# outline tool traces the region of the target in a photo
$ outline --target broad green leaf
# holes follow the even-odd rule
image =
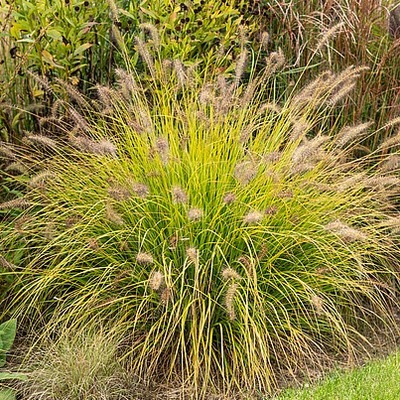
[[[137,20],[137,16],[136,18],[134,15],[123,9],[119,9],[119,12],[124,15],[129,17],[135,20]]]
[[[79,64],[75,67],[69,70],[70,74],[74,73],[74,72],[78,71],[87,66],[87,63],[82,64],[82,62],[81,64],[78,60],[75,62]]]
[[[64,67],[56,63],[52,55],[46,50],[42,50],[41,54],[44,62],[45,62],[53,66],[58,68],[65,69]]]
[[[82,53],[94,45],[91,43],[85,43],[81,45],[74,51],[74,56],[76,56]]]
[[[18,43],[35,43],[35,40],[29,37],[28,37],[15,41]]]
[[[11,36],[17,39],[20,37],[21,30],[22,31],[29,31],[29,26],[27,26],[27,24],[23,22],[19,23],[14,23],[10,29],[10,32]]]
[[[10,389],[3,389],[1,390],[0,391],[0,400],[16,400],[16,393],[14,390]]]
[[[146,9],[142,7],[140,7],[140,10],[145,14],[150,16],[155,19],[158,19],[158,17],[153,11]]]
[[[2,345],[1,349],[5,351],[8,351],[11,347],[14,341],[16,333],[17,322],[16,319],[11,319],[1,324],[0,325],[0,336],[2,341]]]
[[[28,379],[27,375],[26,375],[22,373],[4,372],[0,372],[0,381],[3,380],[15,379],[25,381]]]
[[[44,61],[48,63],[53,65],[54,63],[54,59],[52,55],[46,50],[42,50],[41,54]]]
[[[53,28],[54,29],[48,29],[46,33],[47,36],[55,40],[62,40],[62,35],[58,30]]]
[[[25,113],[22,112],[20,112],[16,114],[12,120],[11,126],[15,129],[20,121],[20,117]]]

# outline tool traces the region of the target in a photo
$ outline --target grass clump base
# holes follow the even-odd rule
[[[355,159],[353,145],[358,135],[368,135],[368,124],[334,133],[325,124],[331,109],[350,91],[362,68],[349,68],[339,75],[327,72],[281,105],[264,100],[262,89],[272,82],[271,68],[244,87],[240,86],[240,65],[233,76],[220,76],[204,85],[197,83],[195,75],[188,79],[162,73],[150,92],[143,90],[133,74],[121,71],[118,89],[99,87],[99,99],[90,106],[90,102],[76,96],[74,105],[62,105],[57,125],[63,129],[47,137],[51,142],[31,140],[33,154],[25,161],[29,170],[37,172],[27,182],[27,194],[22,201],[25,210],[6,227],[7,234],[0,244],[4,251],[3,276],[11,282],[2,303],[23,320],[36,321],[52,334],[64,325],[73,331],[86,327],[95,328],[99,319],[124,338],[127,344],[117,356],[140,381],[189,387],[194,397],[206,397],[213,393],[271,393],[281,372],[294,371],[306,362],[344,351],[351,360],[360,346],[369,347],[363,332],[381,324],[392,328],[391,301],[397,274],[395,267],[399,249],[391,230],[397,229],[394,202],[398,197],[397,170],[383,168],[395,154],[388,145]],[[87,385],[80,382],[66,391]],[[95,351],[105,357],[108,351]],[[154,71],[162,70],[156,62]]]

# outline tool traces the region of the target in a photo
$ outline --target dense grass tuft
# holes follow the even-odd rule
[[[88,110],[89,101],[67,105],[57,123],[65,130],[52,139],[57,145],[47,146],[43,140],[32,140],[33,169],[45,171],[31,177],[20,218],[10,223],[0,245],[5,252],[3,276],[12,282],[2,302],[18,317],[44,325],[47,331],[57,330],[61,322],[71,327],[94,326],[99,319],[125,335],[131,346],[122,356],[141,380],[188,385],[200,396],[213,388],[229,391],[271,392],[280,370],[293,371],[307,361],[343,351],[353,358],[356,346],[369,347],[363,333],[376,324],[393,327],[390,303],[396,280],[399,247],[390,233],[397,215],[392,203],[398,196],[398,168],[383,169],[395,154],[391,147],[355,156],[357,135],[369,136],[368,125],[350,126],[338,133],[325,127],[332,108],[346,98],[363,69],[350,67],[340,73],[326,72],[282,104],[263,101],[263,87],[269,87],[271,68],[245,86],[240,86],[240,67],[231,76],[223,76],[199,86],[195,75],[182,81],[179,74],[161,75],[150,92],[144,91],[133,75],[119,70],[120,81],[117,89],[98,87],[99,97]]]

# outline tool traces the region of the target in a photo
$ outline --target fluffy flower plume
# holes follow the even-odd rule
[[[322,298],[317,295],[313,295],[311,298],[311,302],[314,307],[317,314],[317,315],[321,315],[323,312],[323,308],[324,302]]]
[[[236,317],[236,315],[234,305],[234,299],[238,288],[238,284],[236,283],[232,283],[228,288],[225,298],[225,304],[228,314],[230,320],[233,321]]]
[[[292,160],[294,164],[301,163],[307,161],[312,160],[315,155],[320,151],[321,147],[325,142],[329,140],[329,137],[325,136],[317,136],[311,140],[306,142],[298,147],[294,152],[292,156]]]
[[[11,270],[12,271],[17,269],[17,267],[13,264],[5,259],[4,257],[0,255],[0,267],[7,270]]]
[[[162,137],[161,137],[157,139],[155,147],[158,154],[163,164],[165,165],[168,163],[169,159],[169,144],[167,139]]]
[[[32,177],[29,182],[29,186],[33,188],[44,188],[47,180],[51,179],[55,176],[53,172],[48,171],[44,171]]]
[[[111,204],[107,204],[106,207],[106,218],[111,222],[117,225],[122,226],[124,223],[124,221],[120,214],[115,210]]]
[[[203,212],[204,211],[199,208],[190,208],[188,212],[188,219],[193,222],[195,222],[201,220],[204,214]]]
[[[154,263],[154,261],[153,257],[150,253],[144,252],[139,252],[136,257],[136,262],[141,265],[150,265]]]
[[[368,238],[367,235],[360,231],[341,222],[341,221],[337,220],[330,223],[325,226],[326,230],[336,234],[342,238],[345,242],[364,241]]]
[[[159,48],[160,46],[160,37],[157,29],[153,24],[147,23],[143,23],[138,26],[141,28],[141,29],[148,32],[153,42],[154,46],[154,47]]]
[[[135,195],[141,198],[145,198],[149,195],[150,191],[149,187],[146,184],[133,182],[134,181],[129,181],[128,185],[129,187],[130,192],[131,192]]]
[[[234,175],[237,180],[243,185],[247,185],[249,183],[254,179],[257,174],[258,170],[258,166],[253,162],[251,161],[246,161],[240,163],[235,166]]]
[[[230,192],[228,193],[226,193],[223,198],[223,202],[226,204],[230,204],[234,202],[236,199],[236,195],[234,193]]]
[[[186,254],[188,258],[193,264],[198,265],[199,261],[199,253],[198,249],[194,248],[195,247],[191,247],[186,249]]]
[[[0,210],[14,209],[17,208],[25,209],[32,205],[31,204],[28,200],[27,200],[23,198],[19,198],[11,200],[1,203],[0,204]]]
[[[335,146],[339,148],[343,147],[353,140],[358,139],[368,131],[368,128],[372,125],[371,121],[366,123],[360,124],[353,126],[349,126],[345,127],[335,136],[334,141]]]
[[[117,149],[115,145],[110,141],[104,139],[98,142],[92,140],[86,137],[82,136],[77,136],[72,138],[71,136],[70,141],[73,146],[84,152],[90,153],[98,155],[108,155],[117,156]]]
[[[130,194],[129,190],[121,186],[110,186],[112,187],[108,188],[108,192],[109,196],[118,201],[121,201],[129,199],[130,195]]]
[[[165,305],[167,305],[171,299],[172,297],[172,289],[169,287],[165,287],[163,291],[162,291],[160,296],[161,302]]]
[[[149,285],[152,290],[157,291],[163,286],[164,282],[164,275],[159,271],[154,271],[150,274],[149,281]]]
[[[261,222],[264,217],[264,215],[262,212],[256,211],[252,211],[248,213],[243,217],[243,221],[245,224],[252,225]]]
[[[188,197],[185,191],[179,186],[174,186],[172,189],[172,195],[174,203],[187,203],[188,199]]]
[[[55,149],[58,147],[59,147],[56,141],[46,136],[42,135],[27,135],[26,138],[29,142],[34,143],[47,147]]]
[[[222,277],[226,280],[233,279],[240,280],[241,278],[240,274],[232,268],[230,267],[226,267],[222,272]]]

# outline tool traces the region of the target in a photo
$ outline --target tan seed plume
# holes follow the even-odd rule
[[[59,147],[57,142],[54,140],[46,136],[42,135],[27,135],[26,138],[29,142],[34,143],[36,143],[40,145],[54,149],[58,148]]]
[[[170,287],[166,287],[161,293],[161,297],[160,295],[161,300],[164,305],[167,305],[172,298],[172,293],[173,293],[171,288]]]
[[[239,56],[236,63],[235,71],[234,86],[236,87],[238,86],[243,75],[244,74],[247,62],[247,52],[244,48],[239,55]]]
[[[147,23],[141,23],[139,26],[141,29],[149,33],[150,37],[153,42],[154,47],[158,49],[160,46],[160,38],[159,33],[157,29],[153,24]]]
[[[320,135],[312,139],[299,146],[294,152],[292,156],[292,163],[296,164],[311,160],[318,154],[320,150],[322,145],[329,140],[329,137]]]
[[[150,265],[154,263],[154,261],[153,257],[150,253],[146,252],[139,252],[136,257],[136,262],[141,265]]]
[[[232,279],[240,280],[241,278],[240,274],[231,267],[225,267],[227,268],[223,269],[222,274],[223,279],[227,280]]]
[[[157,291],[164,285],[164,275],[159,271],[154,271],[150,274],[149,281],[149,285],[152,290]]]
[[[12,263],[8,261],[2,256],[0,254],[0,267],[7,270],[12,271],[16,270],[17,268],[17,266]]]
[[[51,179],[55,177],[55,174],[49,171],[44,171],[32,177],[29,182],[29,186],[33,188],[43,188],[45,185],[47,180]]]
[[[372,122],[368,122],[366,123],[360,124],[353,126],[347,126],[341,129],[341,131],[334,137],[333,142],[336,148],[342,148],[352,141],[356,139],[360,139],[368,130],[372,124]]]
[[[146,184],[129,181],[128,183],[129,191],[133,192],[132,193],[140,198],[145,198],[150,194],[150,190],[148,186]]]
[[[379,147],[379,149],[386,151],[393,147],[400,145],[400,129],[395,135],[388,138],[382,142],[382,143]]]
[[[172,192],[173,202],[179,204],[187,203],[188,201],[188,197],[185,191],[179,186],[175,186],[172,188]]]
[[[186,249],[186,254],[191,263],[192,263],[197,266],[199,263],[199,253],[198,249],[194,248],[195,247],[191,247]]]
[[[235,166],[234,173],[234,177],[244,186],[250,183],[256,176],[258,172],[258,168],[257,164],[251,161],[246,161],[239,163]]]
[[[230,192],[229,192],[225,194],[223,198],[223,202],[226,204],[232,204],[236,199],[236,195],[234,193]]]
[[[317,44],[316,49],[313,51],[316,53],[321,50],[324,45],[338,32],[342,29],[341,28],[345,25],[344,22],[340,22],[329,29],[324,33]]]
[[[323,313],[323,308],[324,302],[322,298],[317,295],[313,295],[311,298],[311,302],[314,307],[317,314],[318,315],[324,314]]]
[[[167,165],[169,160],[170,155],[169,150],[169,143],[167,139],[168,138],[161,137],[157,139],[155,146],[157,152],[160,158],[161,162],[165,165]]]
[[[257,211],[252,211],[243,216],[243,221],[244,223],[249,225],[253,225],[258,223],[262,221],[264,217],[264,213]]]
[[[14,162],[6,166],[4,170],[7,171],[11,171],[16,172],[20,174],[24,174],[28,172],[30,170],[25,165],[19,162]]]
[[[28,208],[33,204],[27,200],[23,198],[18,198],[16,199],[11,200],[1,203],[0,204],[0,210],[4,210],[11,209],[19,208],[24,209]]]
[[[202,209],[198,208],[190,208],[188,212],[188,219],[193,222],[195,222],[200,221],[203,217],[204,213]]]
[[[380,167],[380,169],[383,173],[397,170],[400,168],[400,155],[394,154],[392,154],[387,157],[387,158],[382,164]]]
[[[270,36],[268,32],[267,31],[263,31],[260,36],[260,44],[262,49],[264,50],[268,50],[268,46],[270,38]]]
[[[16,156],[13,151],[9,148],[1,144],[0,147],[0,157],[8,158],[9,159],[13,160],[17,157]]]
[[[277,52],[273,52],[265,59],[266,63],[265,73],[270,75],[274,73],[285,65],[286,61],[284,54],[281,48],[279,48]]]
[[[368,236],[364,233],[354,228],[349,226],[338,220],[336,220],[326,225],[325,228],[326,230],[336,234],[344,240],[344,241],[349,243],[357,241],[364,241],[368,239]]]
[[[174,60],[173,63],[173,68],[175,72],[178,82],[181,87],[184,87],[188,82],[189,78],[187,73],[183,64],[180,60]]]
[[[78,105],[85,108],[89,108],[89,103],[81,93],[72,85],[62,79],[56,78],[56,82],[65,89],[70,98],[75,101]],[[54,109],[52,107],[52,115],[56,117],[58,108],[62,105],[63,106],[68,104],[63,100],[60,99],[55,102]]]
[[[234,305],[234,299],[238,288],[238,284],[236,283],[231,283],[227,290],[227,292],[225,298],[225,304],[228,314],[229,318],[231,321],[235,320],[236,316]]]
[[[124,221],[123,219],[113,207],[110,203],[106,204],[106,218],[111,222],[112,222],[117,225],[120,226],[124,225]]]
[[[112,187],[108,188],[108,195],[114,199],[118,201],[122,201],[127,200],[130,198],[130,194],[129,190],[121,186],[110,186]]]
[[[135,95],[140,92],[140,89],[133,75],[122,69],[119,68],[115,71],[117,76],[119,84],[123,92],[123,93],[127,99],[131,99],[133,94],[134,95]]]
[[[136,37],[135,39],[135,43],[137,48],[138,53],[139,53],[150,72],[153,78],[156,76],[156,72],[154,62],[152,57],[149,51],[147,46],[140,37]]]

